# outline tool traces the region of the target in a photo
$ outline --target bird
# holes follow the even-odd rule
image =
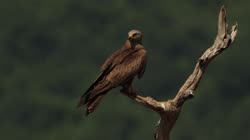
[[[132,30],[128,32],[128,36],[123,46],[108,57],[104,63],[101,67],[101,73],[81,97],[77,107],[85,106],[86,112],[86,116],[87,116],[94,111],[102,99],[104,95],[108,93],[111,90],[117,87],[121,87],[124,89],[131,89],[134,78],[136,77],[139,79],[142,77],[145,71],[147,62],[147,52],[142,43],[142,35],[141,31],[137,30]]]

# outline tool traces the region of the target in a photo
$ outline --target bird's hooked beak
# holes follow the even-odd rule
[[[131,39],[132,38],[132,34],[129,34],[128,37],[128,39]]]

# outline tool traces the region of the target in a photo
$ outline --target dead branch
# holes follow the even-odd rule
[[[213,45],[205,51],[202,55],[198,60],[193,72],[187,79],[186,81],[180,89],[174,99],[162,102],[157,101],[150,97],[143,97],[139,95],[133,90],[122,90],[123,93],[133,100],[140,104],[144,105],[144,106],[153,110],[158,113],[161,117],[156,129],[155,136],[155,140],[169,140],[170,132],[178,118],[181,108],[185,101],[192,98],[195,90],[198,86],[200,81],[206,70],[208,65],[215,57],[221,53],[231,45],[234,40],[236,36],[238,31],[237,27],[238,27],[237,23],[233,26],[230,34],[228,34],[228,26],[226,20],[226,10],[224,6],[222,6],[219,13],[218,22],[218,33],[215,40]]]

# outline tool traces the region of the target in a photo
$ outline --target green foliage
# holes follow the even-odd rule
[[[191,72],[196,60],[207,47],[211,45],[216,34],[217,14],[222,1],[202,1],[198,0],[186,1],[181,1],[117,0],[100,1],[94,0],[28,0],[22,1],[11,0],[0,2],[0,78],[0,139],[13,140],[20,139],[53,140],[57,139],[64,140],[94,140],[98,139],[119,140],[135,140],[139,139],[148,140],[153,139],[153,135],[158,116],[145,108],[134,103],[116,90],[105,97],[98,109],[87,118],[83,116],[84,110],[76,110],[76,103],[83,92],[98,75],[100,66],[106,58],[115,50],[121,47],[127,36],[127,32],[131,29],[140,29],[144,35],[144,44],[148,51],[149,59],[148,66],[144,78],[136,83],[137,87],[141,94],[161,100],[165,100],[174,96],[184,81]],[[171,136],[175,140],[197,140],[250,139],[250,115],[248,107],[250,106],[249,76],[250,66],[248,40],[249,33],[248,28],[250,21],[248,15],[250,1],[239,0],[228,3],[229,23],[233,23],[236,19],[239,24],[239,34],[231,48],[213,61],[196,92],[196,97],[191,101],[187,102]]]

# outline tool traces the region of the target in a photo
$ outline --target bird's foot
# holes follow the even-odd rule
[[[131,86],[129,89],[129,93],[132,95],[136,95],[136,90]]]
[[[129,87],[124,87],[119,91],[121,92],[128,95],[133,96],[137,95],[136,94],[135,89],[131,86]]]

